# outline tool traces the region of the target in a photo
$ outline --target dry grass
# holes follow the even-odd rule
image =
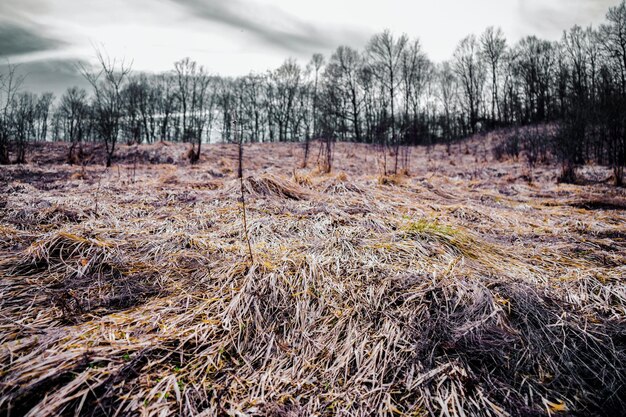
[[[166,416],[171,415],[362,416],[485,416],[624,415],[626,404],[626,222],[623,191],[601,185],[556,185],[557,168],[537,167],[532,185],[523,180],[523,163],[488,161],[490,151],[471,142],[448,158],[443,148],[413,151],[409,176],[382,182],[375,168],[377,154],[365,145],[338,144],[335,175],[292,170],[299,165],[300,149],[288,144],[252,145],[246,150],[248,227],[255,262],[248,263],[238,202],[239,189],[229,164],[237,150],[229,145],[207,145],[200,166],[140,164],[131,182],[132,163],[102,173],[101,167],[88,167],[82,176],[77,166],[3,167],[0,212],[0,415]],[[185,146],[160,143],[140,150],[157,161],[177,161]],[[95,190],[101,189],[95,213]]]

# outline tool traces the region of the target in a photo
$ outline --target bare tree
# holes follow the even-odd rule
[[[358,142],[362,141],[361,130],[361,112],[363,96],[359,83],[359,70],[362,63],[362,59],[359,53],[355,50],[346,46],[340,46],[331,57],[324,74],[324,79],[328,86],[328,94],[333,95],[339,98],[332,101],[335,107],[334,111],[335,115],[348,121],[352,128],[352,139]]]
[[[440,65],[437,78],[438,84],[438,97],[443,111],[442,120],[443,126],[442,130],[447,149],[447,153],[450,155],[452,139],[458,135],[455,126],[455,115],[458,114],[458,91],[459,89],[457,79],[450,63],[445,62]]]
[[[422,49],[419,40],[416,39],[407,46],[404,51],[401,58],[401,89],[403,92],[404,110],[402,122],[403,146],[396,148],[396,164],[398,154],[402,154],[401,162],[403,170],[408,173],[409,169],[410,145],[414,145],[418,143],[420,135],[421,125],[421,110],[424,96],[427,91],[427,87],[432,78],[433,66]]]
[[[390,112],[391,138],[397,149],[400,146],[396,132],[395,107],[396,92],[401,81],[400,68],[404,51],[408,43],[408,37],[404,34],[396,39],[389,30],[385,30],[384,32],[374,35],[367,46],[367,52],[374,75],[378,80],[386,91],[388,95],[388,103],[390,107]],[[394,169],[394,173],[397,173],[398,165],[398,153],[396,148],[396,155]],[[387,173],[386,161],[384,166],[385,176]],[[386,141],[384,146],[386,149]]]
[[[626,1],[624,0],[619,5],[610,8],[606,16],[608,23],[600,26],[600,34],[597,39],[601,41],[606,57],[604,68],[599,72],[600,80],[603,86],[601,103],[604,128],[606,139],[607,155],[609,162],[613,168],[616,185],[624,185],[624,168],[626,164],[626,109]],[[619,90],[615,91],[613,79],[619,79]]]
[[[603,44],[608,56],[614,64],[621,84],[622,94],[626,95],[626,1],[623,0],[619,5],[610,8],[606,16],[608,23],[601,26],[600,30],[602,35],[601,37],[604,41]]]
[[[18,66],[8,63],[6,74],[0,74],[0,104],[2,107],[0,117],[0,164],[8,164],[11,162],[9,153],[12,137],[14,136],[13,121],[13,106],[17,95],[24,81],[24,76],[17,74]]]
[[[82,142],[84,137],[86,120],[88,113],[87,94],[85,90],[77,87],[70,87],[61,98],[58,111],[64,122],[64,139],[70,141],[70,147],[68,151],[67,161],[71,164],[78,162],[82,159]],[[78,155],[73,154],[78,146]]]
[[[54,95],[51,93],[44,93],[39,96],[37,101],[36,108],[36,114],[35,139],[39,141],[45,141],[48,136],[48,129],[50,112],[52,104],[54,100]]]
[[[99,65],[99,72],[90,72],[84,65],[80,65],[81,72],[85,78],[91,85],[94,91],[94,116],[96,120],[96,128],[104,142],[107,157],[105,166],[110,168],[115,150],[124,113],[123,102],[121,94],[124,85],[127,80],[133,65],[123,60],[112,59],[96,47],[96,55]]]
[[[180,110],[182,117],[182,140],[186,142],[193,142],[192,149],[190,153],[190,160],[193,164],[199,160],[204,129],[207,119],[208,111],[212,112],[215,101],[209,88],[211,84],[211,79],[204,68],[188,58],[186,58],[175,63],[175,72],[177,76],[177,91],[176,95],[180,106]]]
[[[498,91],[498,77],[500,70],[500,65],[506,51],[507,46],[505,38],[501,28],[488,27],[482,35],[480,39],[482,49],[481,54],[489,66],[491,77],[491,121],[493,126],[499,121],[500,117]]]
[[[16,156],[15,163],[22,164],[26,162],[26,149],[30,138],[34,136],[35,132],[35,123],[37,98],[33,93],[27,92],[21,92],[14,97],[12,117],[14,139],[15,143],[15,150]]]
[[[312,113],[313,126],[312,133],[314,137],[318,137],[317,122],[317,118],[318,90],[319,76],[322,69],[325,64],[325,59],[323,55],[319,53],[315,53],[312,57],[310,64],[312,66],[314,73],[313,96],[313,115]]]
[[[309,66],[312,68],[314,75],[312,94],[312,112],[311,116],[312,122],[312,130],[311,134],[315,138],[319,137],[318,126],[318,111],[319,107],[318,102],[319,101],[318,94],[318,88],[320,72],[325,63],[325,60],[323,55],[319,53],[315,53],[312,57]],[[308,133],[305,137],[304,152],[302,168],[306,168],[307,167],[311,136]]]
[[[555,58],[553,46],[550,42],[538,39],[532,35],[523,39],[515,46],[512,57],[512,66],[513,76],[517,83],[518,90],[518,98],[520,107],[515,121],[519,123],[535,123],[544,121],[549,117],[551,84],[553,79],[552,75]],[[511,97],[512,102],[515,97]]]
[[[468,116],[469,130],[472,134],[477,132],[479,117],[479,111],[481,103],[484,83],[485,78],[483,64],[480,55],[480,48],[476,36],[470,35],[462,40],[457,47],[454,54],[454,67],[461,84],[464,93],[465,105]]]
[[[264,105],[265,79],[263,75],[255,74],[251,74],[242,78],[241,83],[241,99],[242,113],[247,114],[247,130],[251,133],[249,138],[251,142],[259,142],[264,141],[266,131],[265,127],[267,123],[267,112]]]
[[[165,141],[171,139],[170,131],[172,127],[172,116],[176,109],[177,104],[175,82],[174,76],[170,72],[158,75],[154,82],[155,97],[157,110],[159,117],[159,128],[160,140]]]
[[[267,86],[268,90],[268,103],[270,107],[272,122],[276,124],[278,128],[278,141],[293,140],[294,133],[292,124],[294,117],[294,110],[297,103],[297,95],[300,90],[300,86],[302,81],[302,70],[295,60],[289,58],[277,69],[270,73]]]

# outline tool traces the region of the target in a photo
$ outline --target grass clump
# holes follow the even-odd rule
[[[408,238],[420,239],[439,242],[447,249],[452,252],[470,258],[477,258],[476,247],[478,246],[476,240],[468,234],[449,225],[443,224],[436,220],[422,219],[410,223],[403,228]]]
[[[244,184],[243,186],[247,194],[256,197],[276,197],[295,200],[306,200],[308,196],[307,192],[301,188],[298,184],[285,179],[281,179],[271,175],[265,175],[258,177],[250,176],[244,180]]]
[[[408,176],[401,173],[396,174],[382,175],[378,177],[378,185],[387,185],[400,186],[404,185],[407,180]]]

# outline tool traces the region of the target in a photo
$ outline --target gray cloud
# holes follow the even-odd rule
[[[615,6],[620,0],[556,0],[549,2],[542,0],[518,0],[518,11],[523,25],[536,35],[541,36],[548,36],[552,37],[559,36],[562,31],[568,29],[576,24],[586,26],[592,22],[602,21],[610,6]]]
[[[57,60],[44,60],[21,63],[17,65],[16,71],[18,75],[24,76],[23,90],[37,92],[52,92],[59,98],[67,88],[71,86],[75,86],[82,87],[89,90],[89,84],[80,73],[78,69],[78,64],[82,61],[65,59],[59,59]],[[0,73],[6,72],[7,68],[7,63],[0,63]]]
[[[25,25],[10,21],[0,20],[0,57],[7,57],[29,53],[45,51],[60,48],[64,43],[58,40],[48,37],[43,33],[41,33]]]
[[[241,0],[229,0],[228,2],[220,0],[170,0],[173,2],[187,8],[194,16],[213,22],[222,24],[237,30],[250,33],[265,44],[288,52],[301,54],[334,47],[341,43],[351,42],[364,43],[365,35],[357,32],[344,30],[340,31],[327,28],[321,28],[269,6],[259,7]]]

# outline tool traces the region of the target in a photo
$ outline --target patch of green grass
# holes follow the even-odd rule
[[[427,240],[436,241],[442,244],[447,248],[457,253],[470,258],[476,258],[476,253],[475,251],[476,243],[474,239],[466,233],[451,226],[441,223],[436,220],[421,219],[415,222],[411,222],[403,228],[407,237]]]
[[[450,226],[439,223],[437,220],[431,221],[427,219],[421,219],[417,221],[409,223],[404,229],[407,233],[412,234],[418,236],[440,236],[444,237],[451,238],[460,233],[455,229]]]

